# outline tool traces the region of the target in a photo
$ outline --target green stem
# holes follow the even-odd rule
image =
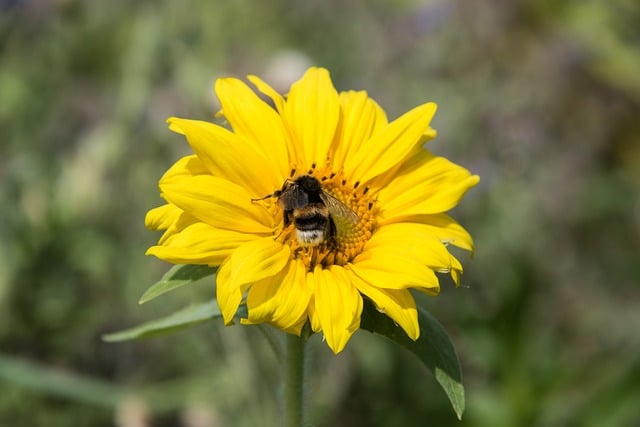
[[[304,371],[305,343],[304,339],[295,335],[290,334],[286,334],[286,357],[284,369],[285,376],[284,383],[284,427],[301,427],[303,420],[303,381]]]

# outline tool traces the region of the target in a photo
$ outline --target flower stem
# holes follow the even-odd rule
[[[304,371],[305,343],[304,338],[291,334],[286,334],[286,356],[284,370],[285,377],[284,382],[284,427],[301,427],[303,420],[303,383]]]

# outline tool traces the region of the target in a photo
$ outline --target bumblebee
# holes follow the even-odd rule
[[[320,181],[311,175],[302,175],[293,180],[286,180],[281,189],[259,200],[275,196],[279,205],[284,211],[284,227],[293,223],[296,230],[296,236],[300,245],[306,247],[317,246],[325,242],[334,242],[338,231],[338,227],[353,225],[358,223],[359,219],[355,212],[335,197],[324,191]]]

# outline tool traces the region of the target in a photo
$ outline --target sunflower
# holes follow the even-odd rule
[[[479,177],[422,147],[437,134],[429,125],[436,110],[435,103],[424,103],[390,122],[382,108],[363,91],[336,92],[327,70],[313,67],[291,86],[288,96],[282,96],[255,75],[248,78],[260,95],[239,79],[221,78],[215,82],[215,91],[230,129],[208,122],[170,117],[170,129],[185,136],[194,153],[177,161],[160,179],[159,187],[166,204],[147,212],[146,227],[165,231],[158,243],[146,252],[170,263],[218,266],[216,285],[217,300],[226,324],[231,324],[241,303],[246,303],[247,316],[240,321],[245,324],[268,323],[297,336],[308,321],[314,332],[322,332],[329,347],[338,354],[359,327],[364,297],[401,327],[415,341],[420,332],[415,301],[410,288],[432,296],[439,293],[438,273],[449,272],[458,285],[463,266],[447,249],[448,244],[472,251],[472,239],[462,226],[445,213],[456,205],[466,191],[479,182]],[[327,228],[311,244],[300,238],[300,220],[296,216],[320,194],[324,198],[313,201],[313,219],[326,220]],[[305,175],[322,188],[293,209],[280,199]],[[342,216],[329,209],[323,201],[331,200],[349,214]]]

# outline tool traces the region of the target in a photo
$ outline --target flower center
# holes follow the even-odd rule
[[[279,195],[279,203],[274,206],[283,217],[283,228],[276,239],[281,242],[290,245],[294,259],[301,259],[310,271],[317,265],[324,267],[332,265],[345,265],[353,260],[362,250],[374,231],[375,225],[375,200],[370,197],[368,188],[358,183],[349,183],[341,172],[333,172],[328,168],[317,169],[314,165],[306,174],[297,173],[293,168],[289,184],[300,187],[295,189],[297,195],[301,191],[305,192],[307,204],[290,209],[287,203],[291,195],[287,194],[287,183]],[[313,185],[304,186],[310,182],[319,183],[320,189]]]

